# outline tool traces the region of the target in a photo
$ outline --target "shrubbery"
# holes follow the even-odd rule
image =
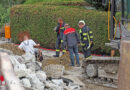
[[[15,43],[19,43],[17,36],[19,32],[24,31],[26,30],[30,32],[33,39],[38,41],[43,47],[48,48],[55,48],[56,34],[53,30],[53,29],[57,24],[57,18],[59,17],[63,17],[65,21],[66,22],[70,24],[70,25],[78,30],[78,25],[77,25],[79,20],[85,20],[88,26],[90,27],[94,34],[94,44],[93,51],[99,51],[96,53],[101,53],[103,52],[108,53],[110,49],[111,48],[106,47],[104,43],[108,42],[107,37],[107,13],[102,11],[92,10],[87,10],[81,7],[75,6],[60,6],[50,5],[46,5],[42,3],[43,4],[26,5],[22,5],[16,6],[11,9],[11,24],[12,34],[12,38]]]
[[[57,2],[70,1],[74,1],[83,2],[85,0],[26,0],[25,4],[33,4],[39,2]]]
[[[9,22],[9,12],[10,14],[9,10],[11,9],[8,9],[4,8],[0,3],[0,29],[4,24]]]

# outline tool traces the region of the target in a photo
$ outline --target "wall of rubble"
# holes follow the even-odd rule
[[[48,78],[48,77],[44,71],[42,70],[41,66],[42,66],[41,62],[39,62],[35,61],[35,56],[28,53],[25,54],[21,56],[17,55],[15,55],[12,51],[0,48],[0,52],[3,52],[8,53],[10,59],[15,73],[19,80],[22,86],[29,89],[30,90],[81,90],[79,85],[74,83],[70,79],[70,81],[64,78],[65,79],[61,78],[51,78],[53,77]]]

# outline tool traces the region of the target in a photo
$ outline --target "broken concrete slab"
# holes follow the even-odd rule
[[[19,63],[24,64],[25,62],[24,58],[21,56],[16,55],[15,57]]]
[[[26,61],[32,61],[32,62],[36,61],[35,57],[36,56],[30,53],[26,53],[23,55],[22,56],[25,60]]]
[[[42,70],[41,69],[40,65],[36,62],[28,62],[27,64],[26,62],[26,67],[31,70],[35,72],[36,71]]]
[[[47,77],[45,72],[41,71],[37,71],[36,74],[37,78],[42,82],[45,82]]]
[[[31,84],[29,80],[30,79],[25,78],[21,80],[22,85],[25,87],[31,88]]]
[[[64,90],[63,87],[59,86],[55,84],[50,81],[47,81],[45,84],[48,89],[51,90]]]
[[[69,87],[70,90],[80,90],[80,86],[78,84],[70,83],[68,87]]]
[[[14,71],[16,75],[16,76],[20,78],[21,77],[25,77],[27,74],[27,69],[25,65],[23,64],[18,64],[20,65],[15,65],[14,67]]]
[[[64,83],[62,79],[52,79],[51,81],[55,84],[60,86],[61,85],[65,84]]]
[[[10,55],[9,57],[13,65],[13,66],[17,65],[21,65],[20,64],[17,60],[14,55]]]
[[[72,80],[74,84],[80,85],[80,86],[84,87],[85,85],[77,76],[65,75],[61,77]]]
[[[45,66],[44,70],[46,73],[48,77],[57,78],[61,78],[59,77],[63,76],[64,71],[65,69],[63,65],[49,64],[51,65]]]
[[[36,74],[29,74],[26,76],[30,81],[33,89],[34,88],[40,90],[44,90],[45,85],[41,82],[40,81],[37,77]]]

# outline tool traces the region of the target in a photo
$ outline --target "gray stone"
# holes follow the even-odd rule
[[[28,74],[27,77],[30,81],[33,89],[34,87],[35,89],[36,90],[36,89],[40,90],[44,90],[45,85],[41,82],[40,81],[37,77],[36,74]]]
[[[14,55],[10,55],[9,57],[14,67],[17,65],[21,65],[20,64],[17,60]]]
[[[15,57],[19,63],[24,64],[25,62],[24,58],[20,56],[15,56]]]
[[[80,77],[70,75],[66,75],[61,77],[72,80],[73,82],[74,83],[83,87],[86,85],[78,78]]]
[[[33,71],[37,71],[41,70],[41,68],[37,62],[28,62],[30,63],[26,63],[26,66],[27,68],[32,70]]]
[[[70,83],[69,86],[68,86],[70,90],[80,90],[80,86],[76,84],[72,83]]]
[[[42,82],[45,82],[47,77],[45,72],[41,71],[37,71],[36,74],[37,78]]]
[[[31,84],[29,80],[30,79],[25,78],[21,80],[22,83],[24,87],[31,88]]]
[[[63,80],[61,79],[52,79],[52,81],[54,84],[59,85],[59,86],[64,84]]]
[[[96,64],[89,64],[86,68],[87,75],[90,77],[94,77],[98,75],[98,68]]]
[[[35,60],[35,55],[34,55],[30,53],[26,53],[23,55],[21,56],[26,60],[24,61],[30,62],[28,61],[33,61],[33,63],[36,59]]]
[[[45,84],[48,89],[49,87],[49,90],[63,90],[65,89],[61,86],[59,86],[49,81],[48,80]]]
[[[14,71],[17,77],[23,77],[27,75],[27,70],[25,65],[23,64],[19,64],[14,66]]]

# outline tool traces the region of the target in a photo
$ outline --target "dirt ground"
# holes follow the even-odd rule
[[[0,48],[6,49],[11,51],[16,55],[20,55],[20,56],[24,54],[24,51],[20,50],[17,45],[13,44],[5,43],[7,44],[4,44],[0,45]]]
[[[85,90],[116,90],[118,89],[107,87],[101,86],[93,84],[87,82],[85,83],[86,85]]]
[[[46,66],[51,64],[63,65],[67,71],[68,70],[72,68],[69,65],[70,64],[70,56],[68,52],[63,55],[61,57],[58,58],[49,58],[47,59],[42,62],[42,67],[44,68]],[[80,60],[83,60],[81,57]],[[76,61],[76,60],[75,60]],[[76,62],[75,63],[76,63]]]

